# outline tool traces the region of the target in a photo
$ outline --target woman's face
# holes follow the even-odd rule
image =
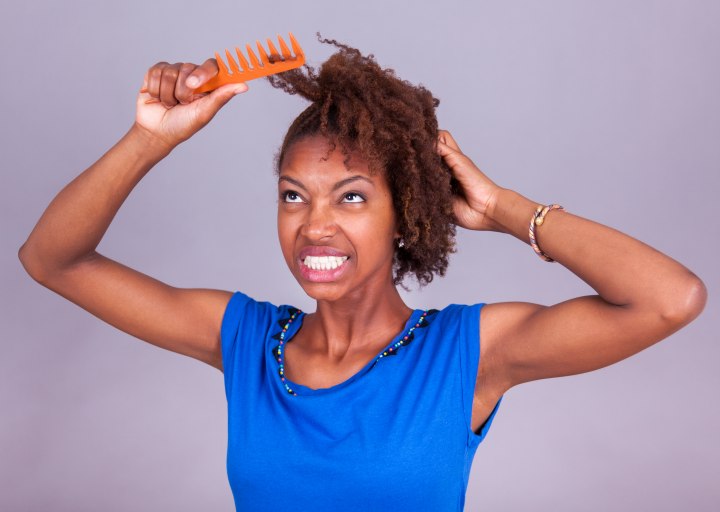
[[[308,295],[317,300],[336,300],[340,298],[355,298],[359,300],[369,292],[381,290],[392,282],[392,267],[394,251],[394,238],[398,236],[391,192],[383,172],[371,175],[366,162],[353,153],[349,171],[343,162],[345,158],[339,144],[326,161],[322,160],[329,148],[327,140],[320,135],[300,139],[288,147],[282,161],[278,185],[278,235],[284,257],[292,273]]]

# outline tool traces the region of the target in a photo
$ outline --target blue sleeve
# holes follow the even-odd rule
[[[480,443],[485,437],[497,412],[504,395],[499,398],[489,416],[476,432],[471,429],[472,407],[480,359],[480,312],[485,303],[480,303],[463,307],[461,313],[461,336],[458,344],[460,352],[462,388],[464,412],[468,429],[470,442]]]
[[[247,335],[252,337],[257,326],[258,316],[261,304],[242,292],[236,291],[229,300],[224,313],[221,326],[221,349],[226,395],[229,400],[230,384],[233,380],[235,369],[243,364],[243,352],[247,350],[243,345]],[[262,344],[262,339],[258,340]]]

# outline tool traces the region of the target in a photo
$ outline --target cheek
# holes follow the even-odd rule
[[[395,231],[395,217],[393,211],[386,208],[380,208],[370,215],[359,218],[353,227],[352,231],[356,240],[362,240],[365,248],[370,250],[375,253],[385,253],[393,250],[392,245],[392,241]]]
[[[284,256],[287,261],[292,260],[292,256],[294,237],[294,230],[290,223],[289,219],[280,212],[278,212],[277,225],[278,239]]]
[[[378,247],[379,250],[384,244],[385,239],[392,233],[392,220],[383,215],[384,216],[376,216],[370,219],[364,219],[360,222],[354,225],[354,232],[363,238],[373,240]]]
[[[385,231],[381,234],[393,238],[395,234],[396,228],[397,218],[392,201],[392,197],[388,195],[382,209],[382,211],[378,216],[382,218],[382,227]]]

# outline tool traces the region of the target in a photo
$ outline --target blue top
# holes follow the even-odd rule
[[[472,305],[451,304],[441,310],[414,310],[401,333],[365,367],[345,381],[329,388],[313,389],[282,378],[283,345],[300,329],[305,313],[291,306],[257,301],[239,291],[234,293],[224,313],[221,331],[225,389],[228,403],[228,436],[227,469],[237,511],[349,511],[390,510],[394,512],[426,510],[462,512],[473,456],[489,429],[503,397],[477,432],[470,427],[472,401],[479,361],[479,314],[484,303]]]

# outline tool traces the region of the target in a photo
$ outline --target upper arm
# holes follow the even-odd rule
[[[584,373],[613,364],[637,353],[677,331],[690,320],[670,319],[656,311],[611,304],[598,295],[574,298],[551,306],[522,302],[487,304],[481,311],[481,351],[487,355],[487,364],[478,374],[492,375],[492,380],[505,389],[527,381]]]
[[[40,276],[39,282],[104,321],[125,332],[159,347],[197,359],[222,370],[221,344],[220,335],[223,314],[232,295],[229,291],[206,289],[183,289],[173,287],[97,253],[93,255],[49,276]]]

